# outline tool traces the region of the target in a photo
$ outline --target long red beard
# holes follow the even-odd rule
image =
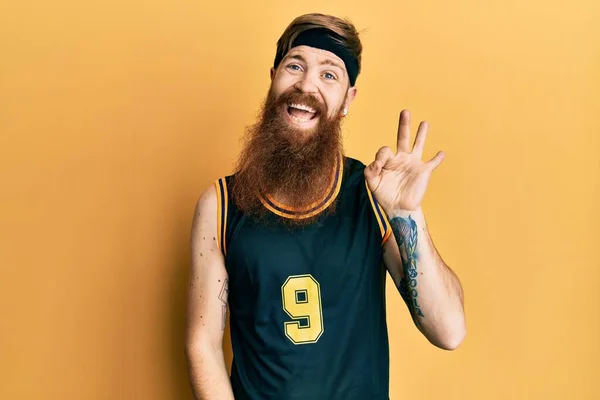
[[[269,212],[262,204],[259,198],[259,193],[272,195],[289,208],[302,209],[322,198],[331,180],[338,156],[343,154],[341,131],[341,115],[328,119],[326,107],[312,96],[294,91],[284,93],[276,100],[270,91],[262,108],[258,121],[246,129],[243,148],[237,162],[231,193],[237,206],[247,214],[260,220]],[[282,113],[286,104],[304,103],[315,109],[319,118],[317,126],[310,132],[298,129],[289,124]],[[308,225],[324,213],[333,213],[335,202],[321,214],[313,217],[301,219],[281,219],[288,225]]]

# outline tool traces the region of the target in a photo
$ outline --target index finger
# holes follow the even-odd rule
[[[397,152],[410,152],[410,111],[406,109],[401,111],[399,119],[398,131],[397,136]]]

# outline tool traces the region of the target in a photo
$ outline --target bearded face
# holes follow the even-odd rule
[[[231,192],[237,206],[246,213],[259,218],[269,212],[261,203],[261,196],[270,196],[291,209],[303,209],[322,198],[332,179],[332,174],[343,151],[341,137],[342,107],[348,103],[348,94],[355,95],[347,90],[347,84],[327,82],[333,73],[312,69],[308,74],[311,51],[315,63],[323,66],[321,52],[333,54],[308,47],[309,51],[298,58],[298,47],[291,54],[291,61],[284,59],[273,77],[273,82],[256,123],[247,128],[242,151],[239,157]],[[301,225],[311,223],[314,218],[292,219],[284,222],[294,225]],[[333,212],[333,207],[329,206],[326,212]]]

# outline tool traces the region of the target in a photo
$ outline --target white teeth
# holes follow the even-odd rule
[[[315,113],[317,111],[312,108],[306,105],[302,104],[291,104],[290,107],[306,111],[311,113]]]

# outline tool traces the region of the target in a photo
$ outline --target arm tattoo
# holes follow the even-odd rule
[[[225,279],[219,295],[218,297],[221,301],[223,303],[222,308],[222,331],[226,330],[225,329],[226,321],[227,303],[228,295],[228,279]]]
[[[417,301],[418,294],[417,287],[417,263],[418,259],[417,248],[417,244],[418,232],[416,222],[410,217],[404,218],[397,217],[392,219],[390,223],[397,241],[403,266],[404,276],[399,283],[398,288],[402,297],[416,315],[424,317],[421,309]]]

